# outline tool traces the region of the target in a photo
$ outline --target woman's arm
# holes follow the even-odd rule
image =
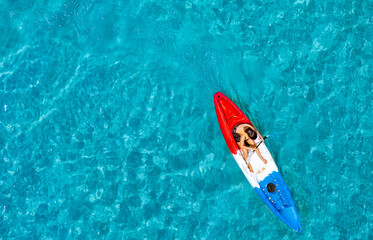
[[[243,136],[242,135],[241,140],[239,144],[239,146],[243,149],[252,150],[254,150],[258,147],[254,146],[256,147],[249,146],[249,147],[245,145],[245,137]],[[255,144],[254,142],[253,144]]]
[[[241,136],[239,145],[241,148],[242,149],[249,149],[249,147],[245,146],[244,140],[245,142],[245,136]]]
[[[256,147],[249,147],[246,149],[250,150],[254,150],[258,148]]]
[[[251,148],[244,145],[239,147],[243,148],[241,149],[254,150],[252,149]]]

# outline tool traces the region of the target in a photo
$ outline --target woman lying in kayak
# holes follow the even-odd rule
[[[267,163],[267,160],[263,158],[254,140],[256,140],[259,134],[262,140],[263,139],[259,133],[254,129],[254,127],[248,124],[241,124],[234,127],[233,132],[234,138],[238,145],[242,150],[245,161],[247,160],[248,156],[248,150],[254,150],[265,164]],[[251,172],[253,172],[253,170],[250,164],[248,162],[248,166]]]

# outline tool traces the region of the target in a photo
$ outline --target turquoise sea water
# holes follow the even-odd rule
[[[62,1],[18,1],[2,0],[0,7],[0,239],[373,239],[372,187],[373,97],[373,1],[323,1],[319,0],[277,1],[148,1],[96,1],[92,0]],[[292,194],[303,226],[303,234],[295,233],[266,208],[249,184],[230,154],[219,128],[214,109],[212,95],[219,90],[236,102],[263,134],[270,134],[267,143]]]

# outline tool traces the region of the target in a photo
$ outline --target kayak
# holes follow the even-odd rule
[[[250,120],[245,115],[231,100],[221,93],[219,92],[214,95],[214,100],[215,108],[219,124],[224,137],[229,149],[240,168],[249,182],[261,199],[272,212],[285,223],[297,232],[301,232],[302,230],[298,214],[289,190],[264,142],[263,137],[259,134],[255,140],[259,150],[263,157],[267,162],[266,164],[263,162],[255,151],[249,150],[247,161],[245,161],[240,148],[237,144],[233,135],[233,129],[240,124],[248,124],[254,127]],[[247,162],[251,165],[253,172],[249,170]]]

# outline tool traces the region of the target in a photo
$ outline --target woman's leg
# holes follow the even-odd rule
[[[255,149],[255,150],[258,155],[262,161],[266,164],[267,162],[267,160],[263,158],[263,157],[260,152],[258,148]]]
[[[250,163],[248,163],[248,167],[251,172],[254,172]]]
[[[248,150],[246,149],[242,149],[243,155],[244,160],[246,161],[248,157]]]
[[[248,150],[246,149],[242,149],[243,153],[244,160],[247,161],[248,155]],[[247,164],[247,165],[250,171],[253,172],[254,172],[250,163]]]

